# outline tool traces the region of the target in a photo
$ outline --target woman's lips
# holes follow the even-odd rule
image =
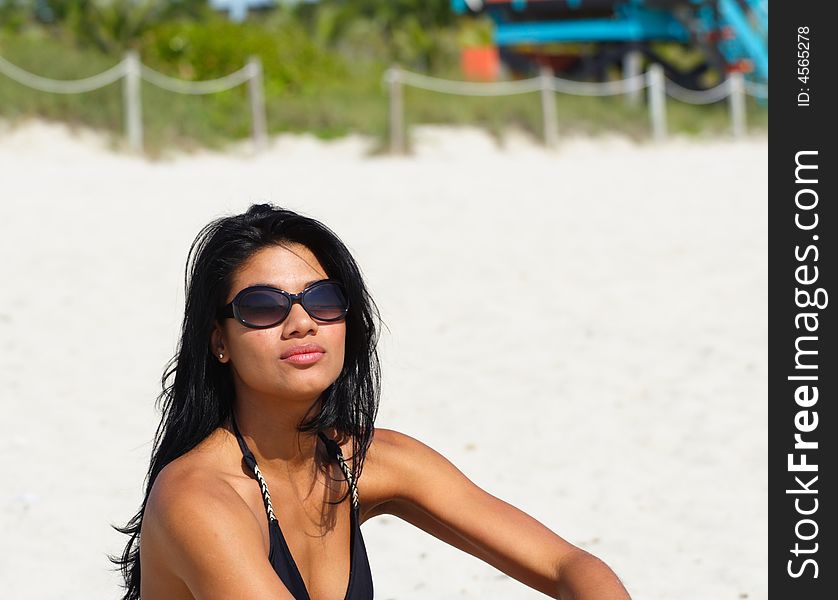
[[[325,353],[325,349],[317,344],[306,344],[292,347],[281,354],[280,359],[295,364],[310,364],[318,361]]]
[[[325,352],[310,352],[293,354],[281,360],[295,364],[309,364],[314,363],[321,359]]]

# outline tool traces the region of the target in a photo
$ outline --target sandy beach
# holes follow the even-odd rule
[[[767,139],[681,139],[639,145],[619,137],[566,140],[549,152],[523,134],[513,134],[502,148],[480,130],[427,126],[413,130],[415,153],[409,157],[367,156],[370,141],[356,136],[325,143],[308,136],[279,136],[264,154],[199,152],[154,162],[112,151],[99,135],[35,121],[18,127],[0,126],[0,322],[2,410],[0,441],[4,477],[0,489],[0,590],[6,599],[110,600],[119,596],[119,581],[105,555],[122,551],[126,539],[109,525],[124,524],[140,506],[153,435],[159,419],[154,407],[163,366],[173,353],[182,316],[184,264],[191,239],[210,219],[264,200],[303,212],[328,224],[356,254],[387,327],[381,341],[383,388],[378,426],[405,432],[440,451],[482,488],[529,513],[559,534],[609,562],[636,600],[750,600],[767,598]],[[533,599],[545,596],[393,517],[384,516],[362,525],[379,600]]]

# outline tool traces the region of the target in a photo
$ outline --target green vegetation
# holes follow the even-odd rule
[[[56,79],[76,79],[96,74],[119,62],[127,49],[136,49],[145,64],[170,76],[192,80],[214,79],[240,69],[251,55],[259,56],[264,66],[267,113],[270,133],[309,131],[326,138],[357,131],[385,140],[387,130],[387,98],[381,75],[391,63],[442,77],[461,79],[458,54],[463,46],[487,41],[491,28],[486,20],[454,17],[446,0],[327,1],[255,14],[245,23],[233,23],[208,8],[204,0],[40,0],[0,3],[0,55],[30,72]],[[218,146],[250,135],[250,119],[245,86],[211,96],[181,96],[144,83],[142,94],[146,148],[154,154],[168,147]],[[499,135],[512,124],[541,136],[541,107],[538,93],[507,97],[472,97],[452,96],[407,88],[404,95],[406,123],[446,123],[480,125]],[[11,120],[34,116],[81,124],[120,134],[123,127],[121,84],[81,95],[54,95],[32,90],[0,75],[0,117]],[[649,137],[646,107],[628,107],[622,97],[594,98],[556,95],[560,134],[622,132],[640,140]],[[729,127],[726,103],[697,108],[669,101],[669,130],[684,133],[725,133]],[[750,129],[767,129],[767,108],[749,100],[748,119]]]

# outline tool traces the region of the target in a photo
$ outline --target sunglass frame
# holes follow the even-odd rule
[[[342,282],[331,279],[325,279],[313,283],[299,293],[294,294],[272,286],[262,285],[250,286],[239,291],[230,303],[218,308],[218,318],[233,318],[246,327],[254,329],[265,329],[277,326],[287,319],[294,304],[298,303],[302,305],[307,314],[314,320],[328,323],[341,321],[347,316],[349,308],[349,300]],[[255,325],[242,318],[239,308],[240,301],[245,295],[255,291],[269,291],[277,293],[289,299],[290,303],[284,316],[274,323],[266,325]],[[346,300],[346,305],[341,315],[333,319],[324,319],[313,315],[304,301],[305,295],[314,289],[327,284],[332,284],[337,286]]]

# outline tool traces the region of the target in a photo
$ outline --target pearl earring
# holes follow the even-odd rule
[[[219,359],[222,359],[223,357],[223,353],[219,353]]]

